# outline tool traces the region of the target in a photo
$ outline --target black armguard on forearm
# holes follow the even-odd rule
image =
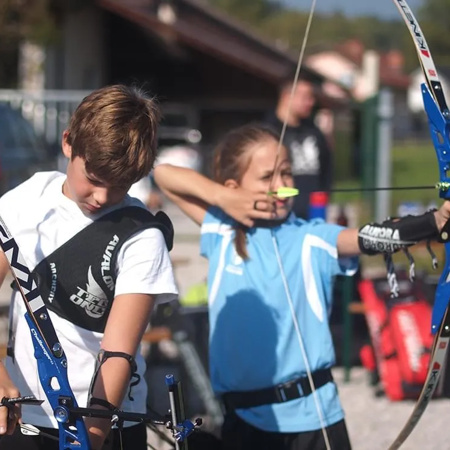
[[[390,219],[385,221],[380,224],[376,223],[370,223],[365,225],[359,229],[358,245],[363,254],[374,255],[380,253],[393,253],[402,248],[413,245],[422,240],[439,239],[439,234],[434,215],[434,211],[430,211],[420,216],[413,216],[409,215],[398,219]]]

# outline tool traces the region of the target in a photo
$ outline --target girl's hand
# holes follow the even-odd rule
[[[450,219],[450,201],[446,200],[439,209],[433,214],[435,214],[436,224],[438,229],[441,230],[449,219]]]
[[[275,201],[273,197],[263,193],[255,193],[239,187],[232,188],[224,187],[221,191],[217,203],[220,208],[230,216],[245,226],[251,228],[254,224],[255,220],[271,220],[276,218],[275,209]]]

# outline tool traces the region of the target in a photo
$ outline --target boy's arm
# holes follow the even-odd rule
[[[183,212],[200,225],[203,221],[208,206],[217,206],[236,220],[246,226],[252,227],[255,219],[273,219],[272,206],[273,200],[264,193],[254,193],[238,187],[228,187],[213,181],[194,170],[173,166],[166,164],[160,164],[154,170],[154,176],[156,182],[165,195],[176,204]],[[255,202],[258,202],[258,210],[254,208]]]
[[[115,297],[108,319],[101,347],[104,351],[121,352],[131,355],[135,355],[150,317],[154,302],[153,296],[146,294],[124,294]],[[122,357],[109,357],[100,367],[92,393],[92,397],[102,399],[119,408],[127,392],[131,374],[131,367],[129,361]],[[88,429],[93,450],[100,449],[111,428],[110,419],[86,418],[85,422]],[[105,409],[104,407],[92,404],[93,408]]]
[[[21,414],[20,406],[14,404],[11,408],[7,407],[0,407],[0,435],[7,434],[13,434]],[[19,397],[20,393],[16,386],[15,386],[2,362],[0,362],[0,398],[6,397],[13,398]]]
[[[17,421],[20,417],[20,406],[14,405],[11,409],[4,407],[0,407],[0,434],[12,434],[17,424]],[[12,398],[20,396],[20,393],[12,381],[5,367],[1,361],[0,363],[0,399],[4,397],[12,397]],[[6,257],[4,253],[0,250],[0,287],[9,271],[9,265]]]
[[[0,287],[1,287],[7,274],[10,270],[8,261],[4,253],[0,249]]]

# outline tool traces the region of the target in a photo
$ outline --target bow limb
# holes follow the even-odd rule
[[[73,449],[86,450],[90,449],[89,437],[82,417],[72,417],[68,408],[77,407],[76,400],[69,384],[67,372],[67,360],[52,323],[47,309],[40,295],[35,282],[28,268],[16,242],[10,233],[6,225],[0,217],[0,246],[8,260],[12,272],[25,305],[27,311],[25,315],[30,331],[38,367],[39,376],[42,387],[52,408],[59,427],[59,450],[66,450]]]
[[[410,32],[413,39],[426,81],[422,86],[422,92],[425,110],[427,114],[430,131],[439,164],[440,180],[439,185],[441,198],[450,200],[450,192],[448,188],[450,163],[450,145],[449,134],[450,130],[449,113],[441,84],[429,49],[421,29],[416,19],[405,0],[393,0],[396,5]],[[428,372],[425,383],[411,415],[401,431],[388,450],[395,450],[399,448],[411,433],[418,422],[429,403],[437,386],[442,371],[450,341],[450,311],[449,307],[450,293],[450,244],[447,240],[445,245],[446,255],[445,266],[437,286],[432,316],[431,332],[435,335]]]

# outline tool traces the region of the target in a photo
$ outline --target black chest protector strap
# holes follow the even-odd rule
[[[103,332],[115,294],[116,270],[116,261],[120,248],[132,235],[146,228],[158,228],[163,233],[168,249],[171,250],[173,241],[173,229],[170,219],[162,212],[158,212],[155,216],[145,209],[138,207],[129,207],[116,210],[103,216],[85,228],[39,263],[33,272],[42,297],[48,309],[78,326],[92,331]]]

